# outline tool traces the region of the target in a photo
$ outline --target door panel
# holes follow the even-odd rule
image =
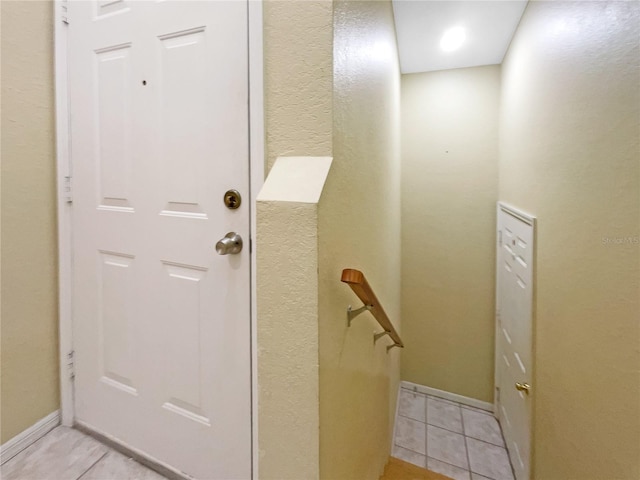
[[[499,203],[498,214],[497,296],[496,357],[497,414],[502,426],[510,456],[517,480],[529,479],[530,471],[531,391],[527,392],[516,389],[516,383],[529,385],[532,389],[532,333],[533,281],[533,258],[534,223],[533,218],[520,214]]]
[[[248,132],[247,3],[243,1],[218,2],[152,1],[76,1],[69,4],[69,79],[74,197],[73,207],[74,345],[76,353],[76,420],[158,461],[197,478],[220,479],[251,477],[250,399],[250,329],[249,252],[246,248],[237,255],[216,255],[215,243],[231,230],[249,239],[249,201],[236,210],[224,208],[223,193],[232,187],[248,197]]]

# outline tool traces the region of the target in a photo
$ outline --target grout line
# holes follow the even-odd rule
[[[428,469],[428,457],[429,459],[428,450],[428,398],[425,394],[424,406],[425,424],[425,431],[424,435],[425,445],[425,463],[424,468]]]
[[[480,441],[484,443],[488,443],[481,440],[476,439],[472,437],[469,437],[465,435],[465,445],[467,448],[467,455],[469,463],[469,469],[470,473],[475,473],[479,475],[481,475],[490,480],[496,480],[492,477],[487,476],[487,474],[474,471],[471,467],[471,464],[468,452],[468,448],[467,441],[468,438]],[[494,446],[496,446],[493,444],[489,444]],[[508,456],[508,451],[507,454]]]
[[[499,426],[500,433],[504,444],[504,448],[507,454],[508,459],[512,474],[513,479],[516,479],[515,469],[512,462],[511,455],[507,446],[508,445],[506,441],[502,427],[499,420],[499,415],[498,417],[497,415],[496,420]]]
[[[401,417],[421,423],[426,424],[426,421],[422,421],[406,415],[401,415],[403,414],[398,413],[398,416]]]
[[[393,445],[419,455],[423,455],[425,458],[423,467],[426,468],[427,461],[426,438],[426,432],[427,428],[426,421],[426,395],[425,398],[425,422],[420,421],[404,415],[400,414],[400,409],[398,405],[396,420],[395,418],[395,424],[397,424],[399,416],[416,422],[421,423],[425,426],[425,453],[418,452],[414,450],[398,444],[396,441],[396,437],[393,438]],[[418,392],[414,392],[410,390],[407,391],[410,393],[414,393],[422,395]],[[401,400],[399,395],[398,402]],[[395,433],[397,434],[397,430]]]
[[[452,405],[459,406],[463,405],[459,403],[452,400],[447,399],[440,397],[439,397],[432,395],[426,395],[427,399],[431,399],[435,401]]]
[[[432,399],[439,402],[454,405],[468,410],[475,411],[488,415],[493,416],[493,412],[492,411],[470,405],[458,402],[445,398],[434,395],[429,394],[425,396],[429,399]]]
[[[394,446],[404,449],[417,454],[422,455],[426,457],[426,454],[421,453],[409,448],[405,447],[394,442]]]
[[[471,464],[469,455],[469,451],[467,443],[467,437],[464,425],[464,419],[462,413],[463,412],[460,412],[461,422],[463,433],[464,442],[465,448],[465,452],[468,464],[469,478],[471,480],[472,475],[471,474]]]
[[[487,412],[482,410],[476,409],[473,407],[466,407],[461,404],[460,403],[460,407],[472,411],[477,411],[480,413],[490,416],[495,420],[498,425],[501,437],[503,441],[502,445],[486,440],[482,439],[466,434],[464,427],[464,421],[463,424],[463,433],[465,437],[471,438],[478,441],[506,449],[506,443],[501,426],[497,418],[493,416],[490,412]],[[461,411],[461,419],[463,420],[464,417]]]
[[[471,470],[470,469],[466,469],[457,465],[451,463],[434,457],[428,457],[440,463],[444,463],[445,464],[461,470],[468,472],[471,477],[471,473],[476,473],[477,475],[477,472],[471,472]],[[488,479],[491,480],[495,480],[493,479]],[[485,477],[488,478],[490,477]]]
[[[452,430],[442,426],[433,424],[428,424],[426,425],[431,426],[437,428],[453,433],[464,436],[464,433],[457,431]]]
[[[446,462],[435,457],[426,457],[432,459],[436,461],[437,462],[443,463],[450,466],[450,467],[457,468],[461,470],[463,470],[469,474],[469,480],[471,480],[471,470],[467,469],[468,468],[463,468],[459,465],[455,465],[452,463]],[[490,480],[495,480],[492,478],[486,477]],[[444,476],[444,473],[439,474]],[[436,470],[431,470],[432,472]],[[479,472],[478,475],[480,475]],[[472,472],[475,473],[477,472]]]
[[[469,463],[468,452],[466,446],[466,439],[465,442],[465,453],[467,460],[468,468],[465,468],[434,457],[430,457],[428,454],[428,448],[424,448],[427,453],[426,458],[427,466],[428,464],[428,459],[431,458],[439,462],[447,464],[458,469],[466,471],[469,475],[469,480],[471,480],[470,461]],[[425,404],[426,413],[425,411],[425,418],[427,422],[427,428],[425,432],[425,445],[428,441],[428,427],[430,426],[444,430],[464,437],[464,433],[457,432],[441,427],[437,425],[429,424],[428,411],[428,401]],[[445,401],[454,405],[460,407],[460,404],[456,402]],[[459,411],[460,418],[462,423],[462,415]]]
[[[495,416],[492,412],[474,407],[466,405],[460,404],[460,407],[469,411],[475,412],[495,418]]]
[[[85,471],[78,477],[77,478],[76,480],[79,480],[92,469],[110,453],[110,450],[108,450]]]
[[[501,448],[506,449],[506,443],[502,445],[496,444],[489,441],[488,441],[474,437],[469,435],[465,435],[465,437],[490,445]]]
[[[509,464],[513,475],[513,468],[509,454],[508,450],[503,446],[499,446],[489,442],[465,435],[465,445],[467,448],[467,456],[468,454],[468,448],[467,439],[472,439],[476,441],[490,445],[496,447],[504,449],[506,452],[509,460]],[[470,459],[468,456],[469,466],[469,471],[476,474],[481,475],[491,480],[496,480],[491,477],[487,476],[487,474],[474,471],[471,468],[471,464]],[[515,475],[513,477],[515,480]]]

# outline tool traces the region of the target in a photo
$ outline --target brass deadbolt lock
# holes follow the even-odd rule
[[[227,208],[232,209],[236,209],[240,207],[241,203],[241,197],[240,193],[236,190],[231,189],[227,191],[224,195],[224,202]]]

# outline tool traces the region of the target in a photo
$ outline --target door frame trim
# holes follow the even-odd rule
[[[68,200],[73,193],[68,191],[72,186],[68,180],[72,178],[72,164],[70,156],[70,128],[68,82],[68,63],[67,0],[55,0],[52,6],[54,10],[54,58],[55,90],[57,207],[58,247],[58,288],[60,403],[61,425],[73,426],[75,417],[73,371],[72,266],[72,203]],[[247,0],[248,20],[249,146],[250,244],[255,245],[256,219],[255,200],[264,182],[265,174],[265,149],[263,27],[263,0]],[[252,478],[256,478],[258,461],[257,454],[258,403],[257,394],[257,365],[256,254],[250,250],[251,325],[250,330],[251,433]]]
[[[500,266],[500,239],[498,235],[500,227],[500,213],[503,212],[523,222],[532,228],[533,245],[532,258],[532,280],[531,321],[531,366],[532,379],[535,379],[536,372],[535,355],[536,336],[535,335],[536,313],[537,283],[537,217],[516,208],[502,201],[497,201],[496,221],[495,296],[495,307],[494,330],[495,334],[494,357],[494,414],[497,419],[499,415],[497,391],[498,387],[498,374],[499,354],[497,341],[499,337],[498,308],[499,296],[498,273]],[[530,422],[528,426],[528,435],[530,444],[529,455],[529,478],[533,478],[534,468],[533,462],[535,445],[534,436],[536,389],[534,388],[531,398]]]
[[[503,202],[497,202],[498,212],[503,211],[509,214],[531,226],[535,228],[536,217]]]
[[[257,245],[256,238],[257,215],[256,200],[265,180],[265,164],[266,140],[265,136],[264,81],[264,57],[263,0],[248,0],[248,12],[249,84],[249,135],[250,203],[250,245]],[[251,261],[250,274],[251,308],[250,347],[251,357],[250,361],[251,379],[251,436],[252,478],[258,478],[258,389],[257,312],[257,273],[256,252],[251,247],[250,254]]]
[[[57,208],[58,246],[58,285],[59,345],[60,407],[61,425],[72,426],[74,418],[74,405],[72,371],[72,360],[69,356],[73,350],[72,311],[72,239],[71,235],[72,215],[71,203],[67,201],[68,195],[66,188],[71,186],[66,181],[71,178],[69,108],[67,67],[68,63],[66,14],[67,9],[65,0],[56,0],[54,4],[54,54],[56,129]]]

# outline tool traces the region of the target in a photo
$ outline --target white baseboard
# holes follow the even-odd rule
[[[390,455],[394,454],[393,453],[393,448],[395,443],[397,423],[395,420],[398,418],[400,405],[400,394],[402,390],[402,384],[403,382],[401,380],[400,384],[400,388],[398,388],[397,396],[396,397],[396,404],[395,413],[393,419],[394,419],[391,440],[391,451]]]
[[[4,444],[0,446],[0,463],[3,464],[34,443],[60,424],[60,411],[56,410],[8,441]]]
[[[401,381],[401,387],[410,390],[456,402],[473,407],[494,413],[494,405],[490,403],[482,401],[472,398],[441,390],[426,386],[420,385],[405,381]]]

